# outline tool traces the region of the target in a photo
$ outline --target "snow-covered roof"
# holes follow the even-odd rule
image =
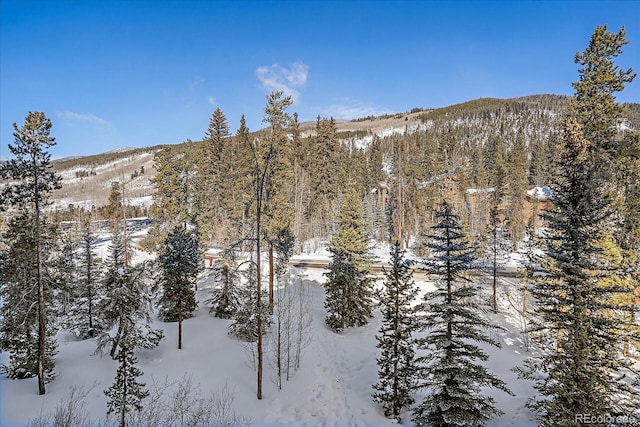
[[[491,187],[488,188],[468,188],[466,191],[467,194],[488,193],[490,193],[495,191],[495,188]]]
[[[537,186],[527,191],[528,195],[538,200],[549,200],[553,199],[553,192],[549,187],[545,186]]]

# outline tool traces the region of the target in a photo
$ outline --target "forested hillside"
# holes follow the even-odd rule
[[[568,97],[553,95],[534,95],[506,100],[486,98],[437,109],[412,108],[411,112],[352,120],[347,122],[318,117],[317,122],[293,123],[291,161],[295,168],[293,225],[297,252],[303,242],[312,238],[327,240],[334,230],[336,209],[347,186],[355,186],[363,198],[369,233],[379,240],[400,240],[402,247],[407,247],[431,224],[433,212],[443,197],[451,198],[472,235],[481,243],[490,219],[488,214],[494,204],[498,208],[500,221],[509,225],[514,247],[523,236],[524,227],[535,218],[534,211],[548,205],[527,192],[531,187],[548,185],[552,176],[560,121],[566,109]],[[80,213],[76,210],[93,210],[96,218],[106,218],[105,209],[113,182],[123,183],[128,217],[149,215],[156,172],[165,173],[166,169],[187,168],[195,176],[195,159],[201,162],[227,155],[232,157],[220,161],[229,164],[229,174],[219,174],[207,183],[239,210],[244,210],[242,193],[247,186],[229,187],[236,175],[246,173],[230,163],[247,164],[252,154],[248,142],[226,129],[219,148],[211,148],[213,158],[199,155],[208,140],[120,151],[93,156],[56,160],[52,165],[63,177],[65,185],[54,193],[55,207],[63,219],[72,220]],[[626,118],[620,127],[621,135],[626,131],[640,128],[640,104],[625,104]],[[248,138],[259,138],[265,131],[244,129]],[[209,241],[214,247],[223,243],[219,235]],[[162,214],[152,209],[151,216],[162,220]],[[229,128],[226,118],[220,109],[221,117]],[[226,220],[241,221],[241,217]]]
[[[81,360],[68,349],[91,347],[117,364],[113,385],[97,383],[87,392],[72,387],[67,410],[81,418],[85,400],[98,385],[103,393],[92,402],[106,403],[108,416],[118,418],[118,425],[245,425],[249,421],[233,412],[233,394],[214,394],[184,407],[196,392],[190,378],[147,388],[140,365],[161,371],[167,336],[177,338],[177,351],[193,362],[208,364],[207,378],[220,385],[222,378],[245,378],[232,355],[234,371],[220,374],[215,357],[235,354],[239,344],[248,353],[255,376],[255,398],[263,400],[263,390],[282,391],[298,371],[315,380],[301,383],[312,395],[304,408],[255,407],[256,413],[284,422],[317,416],[380,419],[383,415],[401,423],[410,417],[415,426],[483,425],[505,414],[495,403],[506,395],[520,400],[512,415],[513,422],[537,420],[547,425],[637,424],[640,335],[637,316],[640,286],[640,129],[638,104],[620,105],[613,96],[636,78],[632,69],[620,70],[613,61],[627,43],[624,28],[615,34],[597,26],[586,50],[575,55],[579,76],[573,97],[542,95],[506,100],[480,99],[440,109],[414,108],[409,112],[344,122],[319,116],[315,123],[299,124],[292,97],[277,89],[267,96],[261,130],[248,129],[244,115],[235,126],[218,107],[203,126],[203,140],[52,162],[49,148],[55,145],[51,121],[43,112],[29,112],[22,126],[14,125],[13,157],[0,165],[0,323],[1,373],[11,380],[36,379],[40,396],[55,378],[59,345],[65,347],[63,361]],[[324,256],[322,279],[308,281],[290,262],[294,253],[317,254]],[[374,248],[390,248],[390,260],[381,277],[374,276]],[[303,349],[310,346],[334,361],[303,368]],[[201,324],[197,337],[183,347],[183,328]],[[348,383],[366,364],[365,380],[355,388]],[[499,273],[509,263],[512,281],[500,283]],[[516,359],[519,366],[506,372],[500,361]],[[317,405],[328,387],[333,403]],[[239,383],[247,403],[248,382]],[[413,280],[416,272],[423,276],[419,285]],[[371,375],[374,357],[379,371]],[[205,255],[210,267],[203,275]],[[24,417],[14,409],[13,420]]]

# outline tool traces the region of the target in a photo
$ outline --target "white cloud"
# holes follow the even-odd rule
[[[210,96],[210,97],[207,98],[207,102],[208,101],[210,105],[215,106],[216,106],[216,100],[215,98]]]
[[[55,112],[58,118],[64,119],[80,121],[96,123],[101,124],[105,124],[109,123],[105,120],[92,114],[87,114],[77,113],[67,110],[62,111]]]
[[[351,99],[345,99],[337,103],[321,108],[321,115],[327,117],[333,117],[337,119],[352,120],[350,119],[363,118],[369,116],[378,116],[392,113],[392,111],[385,108],[373,105],[369,105],[365,104],[360,101]]]
[[[285,95],[290,95],[295,103],[299,98],[300,92],[296,89],[305,85],[308,77],[309,66],[300,61],[293,64],[288,68],[283,67],[278,64],[274,64],[270,66],[261,66],[256,69],[256,74],[265,89],[269,91],[283,91]]]

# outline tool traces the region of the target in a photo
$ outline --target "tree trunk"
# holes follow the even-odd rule
[[[257,379],[257,399],[262,400],[262,387],[263,365],[263,353],[262,330],[262,310],[261,287],[261,226],[261,215],[262,189],[263,181],[261,178],[258,183],[258,189],[256,208],[256,257],[257,297],[256,305],[257,311],[257,348],[258,356]]]
[[[627,324],[628,324],[623,345],[623,354],[626,358],[630,356],[631,341],[633,333],[631,328],[633,327],[634,323],[634,311],[628,310],[624,314],[625,319]]]
[[[122,319],[120,319],[120,320],[117,332],[115,338],[114,336],[112,347],[110,351],[110,355],[114,360],[115,358],[115,354],[122,332]]]
[[[38,381],[39,395],[45,394],[45,370],[44,363],[46,347],[46,329],[45,314],[44,291],[44,284],[42,274],[42,263],[40,235],[39,228],[39,215],[35,215],[38,222],[37,229],[37,256],[38,300]]]
[[[38,290],[37,296],[38,304],[38,355],[37,368],[39,395],[45,395],[45,369],[44,365],[46,346],[46,326],[45,313],[44,288],[42,254],[42,237],[40,219],[39,179],[37,163],[34,158],[34,170],[35,206],[36,253]]]
[[[178,315],[178,349],[182,349],[182,312],[180,311]]]
[[[269,313],[273,315],[274,301],[274,259],[273,244],[269,242]]]
[[[497,234],[494,233],[494,242],[493,265],[493,309],[494,313],[497,313],[497,258],[497,254],[498,248],[496,243],[497,241]]]

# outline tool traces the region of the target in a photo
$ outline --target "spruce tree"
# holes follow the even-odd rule
[[[265,289],[260,289],[260,303],[258,303],[258,288],[255,283],[257,272],[255,260],[251,259],[247,262],[250,267],[243,271],[246,280],[238,287],[237,292],[239,303],[237,308],[233,316],[233,322],[229,327],[229,333],[244,341],[258,344],[259,333],[263,337],[266,333],[270,324],[270,316],[268,310],[268,305],[264,303],[268,295]]]
[[[506,217],[512,243],[512,248],[513,252],[517,252],[519,243],[523,238],[526,224],[524,215],[525,211],[524,199],[528,184],[527,177],[527,173],[529,165],[527,150],[522,130],[520,130],[510,151],[508,157],[508,165],[507,169],[509,178],[509,185],[507,191],[507,200]]]
[[[102,283],[105,298],[98,308],[106,323],[106,329],[98,337],[96,351],[101,353],[111,343],[111,348],[109,353],[112,358],[116,358],[118,348],[122,346],[122,339],[126,327],[132,325],[131,329],[126,331],[136,346],[149,349],[156,347],[159,343],[163,336],[162,330],[153,329],[151,316],[153,305],[153,293],[150,285],[152,281],[149,263],[144,262],[137,265],[131,265],[127,260],[126,244],[118,225],[112,236],[112,241],[109,247],[109,253],[106,263],[106,269]],[[115,335],[111,335],[110,330],[116,326]]]
[[[38,323],[37,298],[37,268],[31,261],[35,245],[34,236],[31,232],[29,215],[21,215],[10,219],[7,229],[2,235],[2,243],[8,245],[0,254],[0,295],[2,299],[0,322],[0,349],[9,353],[9,364],[1,366],[0,371],[12,379],[22,379],[38,376]],[[55,340],[57,329],[54,322],[47,321],[45,332],[44,375],[45,383],[54,379],[54,357],[57,352],[57,344]],[[46,286],[44,298],[49,302],[53,299],[52,287]]]
[[[253,157],[252,168],[255,214],[255,226],[254,230],[256,262],[255,279],[250,279],[256,286],[255,310],[256,316],[256,326],[258,363],[257,372],[257,398],[262,400],[263,346],[262,342],[264,327],[263,322],[262,275],[261,252],[264,235],[269,231],[266,225],[269,218],[277,208],[270,203],[274,201],[274,189],[273,185],[283,162],[283,148],[288,146],[291,116],[285,111],[293,102],[290,96],[285,96],[281,90],[268,94],[263,123],[269,124],[263,138],[257,138],[250,142],[250,149]]]
[[[416,324],[411,304],[419,292],[413,280],[413,274],[409,261],[404,258],[404,252],[400,249],[400,245],[396,242],[392,247],[390,255],[391,271],[384,271],[385,278],[384,287],[380,295],[380,303],[383,318],[379,333],[376,337],[378,342],[377,346],[381,353],[377,360],[379,382],[373,386],[376,391],[373,395],[374,400],[382,405],[386,416],[401,421],[400,415],[402,410],[414,402],[412,394],[415,387],[416,375],[412,334],[415,330]]]
[[[33,283],[13,283],[27,290],[32,290],[27,297],[34,297],[37,314],[37,370],[39,394],[45,394],[45,381],[51,372],[46,368],[47,352],[47,331],[54,323],[54,319],[46,317],[49,310],[46,304],[45,292],[47,292],[45,264],[46,256],[45,251],[54,237],[50,227],[48,227],[44,210],[49,203],[49,198],[54,190],[61,188],[61,177],[54,173],[48,149],[55,145],[55,139],[49,135],[53,123],[41,112],[29,112],[22,127],[18,128],[17,123],[13,124],[14,145],[9,144],[9,149],[14,157],[0,166],[0,178],[9,180],[9,184],[4,186],[0,194],[0,210],[5,211],[11,208],[24,218],[25,231],[34,237],[29,239],[32,248],[23,252],[25,264],[32,266],[35,274],[32,278]],[[4,322],[20,322],[25,319],[5,319]],[[4,286],[12,286],[9,282]]]
[[[182,349],[182,321],[190,317],[197,308],[194,287],[199,272],[202,268],[202,255],[195,236],[182,227],[176,227],[167,237],[164,243],[164,248],[158,259],[162,272],[161,282],[163,289],[160,301],[160,315],[164,321],[178,321],[178,349]]]
[[[497,293],[497,283],[498,269],[505,266],[509,258],[509,252],[510,246],[504,234],[504,230],[500,227],[503,225],[497,207],[493,206],[490,210],[489,215],[489,223],[487,224],[486,251],[487,257],[491,267],[492,287],[492,307],[494,312],[498,312]]]
[[[103,290],[99,285],[101,275],[95,250],[97,239],[90,228],[89,222],[86,222],[79,248],[76,255],[78,260],[78,271],[75,288],[75,300],[66,317],[65,324],[68,329],[77,336],[83,339],[95,337],[106,329],[106,323],[98,309],[104,298]]]
[[[328,278],[325,284],[325,306],[327,313],[326,324],[337,332],[341,331],[345,328],[355,326],[362,326],[368,323],[372,309],[371,297],[372,289],[372,281],[369,275],[370,260],[364,223],[361,198],[353,188],[349,187],[341,206],[338,216],[338,228],[329,245],[329,250],[332,254],[332,260],[328,267],[329,271],[323,274]]]
[[[214,267],[214,281],[216,285],[211,292],[211,298],[205,302],[210,305],[210,312],[219,318],[228,319],[232,318],[238,310],[240,305],[240,275],[238,271],[238,266],[233,251],[228,250],[223,252],[222,258]]]
[[[483,388],[490,387],[510,393],[505,383],[490,373],[482,363],[488,359],[488,355],[479,347],[480,343],[500,347],[499,343],[487,334],[487,330],[497,328],[481,316],[482,310],[478,300],[478,289],[465,275],[472,267],[475,249],[470,246],[457,217],[448,204],[444,201],[437,216],[439,223],[433,226],[427,247],[431,250],[432,256],[426,263],[427,272],[435,278],[437,289],[424,295],[424,303],[418,307],[419,327],[426,335],[416,340],[417,348],[427,354],[418,358],[418,388],[427,389],[428,395],[413,411],[413,420],[417,426],[479,426],[501,413],[495,406],[493,397],[480,394]]]
[[[223,195],[228,177],[229,159],[225,159],[223,154],[229,151],[224,145],[228,144],[229,128],[226,116],[218,106],[212,114],[203,140],[201,154],[197,160],[198,164],[195,200],[199,212],[198,221],[198,230],[202,233],[205,244],[216,242],[220,243],[225,238],[221,233],[226,231],[223,222],[226,215],[223,203]]]
[[[154,185],[153,203],[150,208],[150,215],[155,221],[144,244],[148,249],[159,251],[165,239],[172,230],[179,226],[184,227],[188,226],[193,227],[200,223],[198,218],[200,214],[199,205],[200,200],[196,196],[196,185],[197,179],[194,160],[196,148],[192,142],[187,141],[182,149],[177,146],[165,147],[155,154],[154,165],[157,174],[149,181]],[[197,233],[199,238],[203,237]]]
[[[144,373],[136,366],[138,361],[134,353],[136,345],[132,332],[133,323],[128,320],[125,324],[121,340],[121,348],[117,359],[119,363],[114,382],[109,389],[104,391],[105,395],[109,398],[107,405],[108,409],[107,414],[116,413],[119,418],[119,427],[126,427],[127,414],[134,410],[139,412],[143,409],[142,400],[149,396],[149,391],[145,389],[145,384],[136,380]]]
[[[554,192],[554,209],[543,216],[548,222],[548,233],[544,238],[546,257],[543,264],[550,274],[535,281],[532,293],[537,300],[536,313],[539,317],[537,341],[543,353],[540,360],[531,359],[525,374],[533,379],[541,397],[530,401],[529,405],[538,415],[543,425],[581,426],[580,416],[606,414],[610,416],[637,416],[638,391],[630,387],[622,374],[630,364],[621,356],[619,338],[625,331],[624,319],[611,315],[611,310],[632,311],[630,304],[615,304],[615,297],[630,291],[627,287],[607,285],[608,279],[617,273],[612,265],[607,263],[602,243],[611,229],[612,207],[610,165],[617,146],[614,136],[623,111],[613,95],[636,76],[629,70],[619,70],[612,60],[621,54],[626,42],[624,28],[616,34],[607,31],[606,27],[597,27],[586,50],[575,57],[576,63],[581,65],[579,82],[573,84],[577,94],[571,99],[563,125],[563,151],[557,165],[560,173],[551,187]]]

